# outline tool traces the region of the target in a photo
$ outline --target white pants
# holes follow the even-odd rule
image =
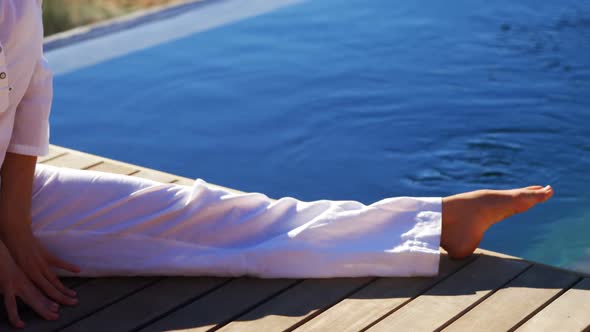
[[[438,272],[441,225],[441,199],[404,197],[384,199],[368,206],[354,201],[324,201],[304,202],[288,197],[274,201],[259,193],[234,194],[211,186],[199,179],[192,187],[161,183],[134,177],[98,172],[67,169],[39,164],[35,174],[32,212],[34,233],[49,251],[64,259],[81,267],[83,276],[142,275],[197,275],[305,278],[377,276],[431,276]]]

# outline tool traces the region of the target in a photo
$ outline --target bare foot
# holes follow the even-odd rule
[[[442,210],[442,226],[441,245],[448,253],[450,257],[460,259],[471,255],[478,246],[486,230],[492,225],[512,215],[526,211],[535,205],[547,200],[554,194],[551,187],[532,186],[524,188],[508,190],[481,190],[459,194],[443,198]]]

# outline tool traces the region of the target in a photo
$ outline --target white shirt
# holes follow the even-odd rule
[[[2,165],[7,152],[29,155],[43,155],[48,152],[49,136],[49,116],[52,98],[52,75],[43,56],[43,32],[41,4],[43,0],[0,0],[0,165]]]

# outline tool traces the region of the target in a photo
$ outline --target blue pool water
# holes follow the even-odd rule
[[[575,0],[553,1],[453,1],[311,0],[165,42],[56,76],[52,129],[53,143],[243,190],[264,192],[273,197],[294,196],[303,199],[353,199],[368,203],[391,195],[440,196],[484,187],[503,188],[536,184],[553,184],[557,195],[549,202],[492,228],[482,243],[483,247],[547,263],[590,272],[590,3]]]

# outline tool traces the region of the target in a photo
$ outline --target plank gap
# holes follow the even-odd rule
[[[288,330],[305,318],[324,308],[342,300],[351,292],[375,278],[361,277],[359,278],[318,278],[304,279],[302,282],[241,316],[223,327],[219,331],[250,332]]]
[[[520,326],[516,331],[537,331],[541,330],[552,331],[581,331],[587,329],[590,323],[590,317],[588,314],[590,307],[590,278],[583,278],[569,289],[562,295],[556,299],[537,314]]]
[[[72,288],[76,288],[94,279],[92,278],[78,277],[69,277],[61,279],[61,282],[66,286]]]
[[[173,312],[178,310],[217,290],[223,287],[229,283],[236,278],[228,278],[228,279],[200,294],[194,297],[182,302],[169,310],[164,312],[150,320],[130,330],[131,332],[136,332],[146,327],[167,316]]]
[[[363,284],[353,289],[343,296],[332,303],[324,307],[320,308],[315,312],[305,317],[296,323],[292,326],[284,330],[285,332],[289,332],[294,330],[306,323],[340,302],[358,291],[374,282],[379,278],[376,277]]]
[[[198,278],[184,277],[170,277],[161,279],[142,289],[114,303],[66,328],[62,331],[94,331],[99,332],[110,331],[116,321],[116,331],[133,331],[138,327],[174,309],[178,304],[194,298],[198,295],[207,292],[225,282],[229,278],[202,277]]]
[[[404,330],[422,330],[433,331],[492,291],[500,287],[531,264],[527,262],[510,257],[499,256],[484,254],[460,271],[402,307],[372,327],[369,331],[375,332],[379,331]],[[423,314],[428,311],[428,315]]]
[[[478,259],[482,255],[478,254],[473,256],[471,259],[452,273],[451,273],[437,281],[414,296],[391,310],[384,315],[380,317],[364,328],[359,331],[364,332],[368,330],[404,306],[413,301],[420,296],[426,293],[435,287],[439,284],[450,278],[454,275],[460,271],[464,269]]]
[[[131,292],[125,294],[106,304],[96,308],[90,312],[75,319],[69,322],[55,331],[62,331],[77,323],[114,304],[123,300],[128,297],[133,295],[159,282],[166,278],[159,278],[147,283],[140,287],[139,287]]]
[[[53,156],[48,156],[50,157],[44,158],[42,157],[38,159],[38,162],[41,163],[45,163],[57,158],[61,157],[67,154],[67,152],[62,152],[58,154]]]
[[[276,292],[270,296],[258,302],[238,313],[234,315],[224,322],[216,325],[216,326],[210,329],[210,331],[215,331],[220,329],[233,321],[238,318],[244,315],[263,304],[279,296],[283,293],[287,291],[301,283],[305,279],[299,279],[295,281],[295,282],[279,291]]]
[[[498,291],[516,279],[524,273],[531,269],[535,265],[531,264],[498,287],[492,290],[474,302],[462,311],[450,319],[435,330],[435,332],[439,332],[443,330],[475,307],[484,301]]]
[[[99,161],[95,163],[88,166],[86,166],[80,169],[85,170],[89,170],[91,168],[95,167],[99,165],[104,164],[104,161],[100,160],[102,161]]]
[[[535,310],[525,317],[511,328],[510,327],[509,332],[512,332],[516,330],[525,323],[542,310],[549,305],[554,301],[565,293],[584,278],[580,277],[576,279],[576,280],[556,294],[547,301],[540,306]]]

